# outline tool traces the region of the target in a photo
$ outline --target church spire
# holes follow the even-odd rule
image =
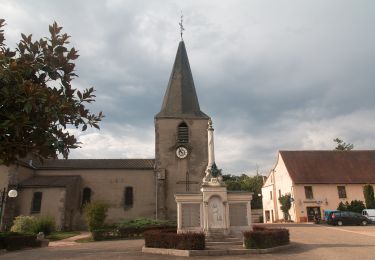
[[[161,111],[155,117],[191,117],[208,118],[208,116],[200,110],[200,108],[197,96],[186,50],[185,45],[182,39],[179,44],[175,60],[161,109]]]

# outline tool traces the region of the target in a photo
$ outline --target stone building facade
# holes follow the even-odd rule
[[[155,129],[155,159],[87,159],[45,160],[41,162],[30,160],[21,161],[16,165],[10,167],[0,166],[0,178],[2,229],[9,228],[14,217],[20,215],[30,215],[34,216],[49,215],[55,218],[57,225],[60,229],[81,229],[85,224],[82,212],[82,206],[89,201],[99,200],[107,203],[109,207],[107,220],[111,223],[124,219],[140,217],[158,218],[176,220],[176,203],[174,199],[174,193],[193,192],[198,192],[200,187],[207,161],[207,125],[209,117],[201,111],[198,100],[184,42],[180,41],[174,64],[161,109],[154,119]],[[15,189],[19,192],[17,198],[10,198],[6,193],[11,189]]]

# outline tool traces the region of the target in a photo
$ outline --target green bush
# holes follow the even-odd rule
[[[34,233],[34,227],[36,219],[32,216],[26,216],[20,215],[15,218],[13,222],[13,225],[10,230],[11,232],[28,233]]]
[[[100,229],[104,226],[104,222],[107,215],[108,207],[109,207],[106,203],[98,201],[93,201],[89,203],[87,203],[84,207],[84,211],[89,231],[94,231],[92,230]]]
[[[132,228],[130,227],[140,228],[152,226],[175,226],[175,223],[171,221],[165,220],[158,220],[146,218],[139,218],[135,219],[129,220],[124,220],[120,222],[115,226],[118,228]]]
[[[259,249],[270,248],[282,245],[286,245],[290,242],[289,237],[289,230],[285,229],[274,229],[260,228],[256,228],[252,231],[247,231],[243,233],[244,237],[244,244],[247,249]]]
[[[53,217],[49,216],[41,216],[37,218],[33,216],[25,216],[19,215],[21,216],[17,216],[13,222],[13,226],[11,228],[11,232],[28,233],[32,233],[36,234],[42,231],[45,235],[49,235],[51,232],[55,231],[55,221]]]
[[[36,218],[33,229],[33,232],[37,234],[37,233],[42,232],[47,236],[51,234],[51,233],[55,231],[55,220],[53,217],[49,216],[42,216],[38,218]]]

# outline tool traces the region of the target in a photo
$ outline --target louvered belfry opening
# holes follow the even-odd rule
[[[182,122],[178,127],[178,143],[188,143],[189,141],[189,130],[187,124],[184,122]]]

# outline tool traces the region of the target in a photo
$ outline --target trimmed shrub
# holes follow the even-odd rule
[[[128,220],[124,220],[117,224],[116,226],[119,228],[128,228],[132,227],[139,228],[148,227],[153,226],[151,227],[160,226],[173,226],[177,225],[173,222],[166,220],[158,220],[146,218],[138,218],[136,219]]]
[[[264,228],[266,229],[255,229],[252,231],[247,231],[243,233],[244,237],[244,243],[246,248],[251,249],[261,249],[274,247],[287,244],[290,242],[289,237],[289,230],[285,229],[270,229]]]
[[[259,225],[253,225],[253,231],[262,231],[268,229],[266,227]]]
[[[93,201],[84,205],[84,211],[86,218],[89,231],[100,229],[104,226],[104,222],[107,215],[108,207],[109,207],[106,203],[97,201]]]
[[[0,247],[1,249],[5,249],[9,251],[21,249],[27,247],[39,247],[41,246],[41,242],[37,240],[36,239],[36,235],[34,234],[17,233],[13,232],[3,232],[5,233],[0,233]]]
[[[203,232],[195,233],[192,232],[180,233],[178,235],[176,229],[160,229],[158,230],[150,230],[144,232],[145,244],[146,247],[161,248],[170,248],[184,250],[205,250],[205,235]]]

